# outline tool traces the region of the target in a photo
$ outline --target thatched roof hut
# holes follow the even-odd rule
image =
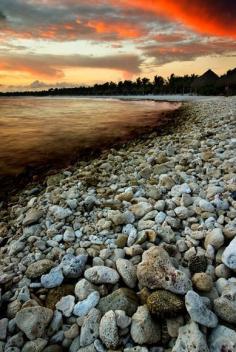
[[[192,88],[196,90],[203,88],[210,87],[215,87],[215,86],[219,79],[219,77],[216,73],[209,69],[209,70],[205,72],[202,76],[198,77],[194,80],[192,84]]]

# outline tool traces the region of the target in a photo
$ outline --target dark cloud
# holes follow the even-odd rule
[[[55,79],[64,77],[63,69],[68,68],[96,68],[113,69],[132,74],[136,74],[140,72],[141,59],[135,55],[114,55],[99,57],[94,57],[83,55],[64,56],[62,55],[34,55],[27,54],[23,55],[16,55],[7,56],[1,55],[0,58],[0,69],[6,69],[14,71],[26,72],[39,77],[43,77],[49,79]]]

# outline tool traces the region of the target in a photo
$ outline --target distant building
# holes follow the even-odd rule
[[[219,76],[216,73],[209,69],[208,71],[207,71],[202,75],[196,78],[193,82],[191,87],[194,92],[200,94],[213,94],[217,93],[217,84],[219,80]]]

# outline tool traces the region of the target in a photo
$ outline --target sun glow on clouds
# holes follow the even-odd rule
[[[48,85],[61,81],[68,85],[72,82],[83,83],[92,83],[110,80],[131,79],[141,75],[147,75],[151,77],[155,74],[161,74],[166,76],[173,72],[177,74],[192,73],[199,73],[211,67],[221,73],[235,66],[236,39],[236,2],[232,0],[177,0],[93,0],[89,1],[81,0],[1,0],[0,5],[0,85],[7,85],[17,84],[32,87],[30,82],[44,80]]]

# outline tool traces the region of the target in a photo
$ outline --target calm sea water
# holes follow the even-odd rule
[[[143,132],[148,128],[152,128],[157,125],[165,112],[178,108],[180,104],[174,103],[147,101],[124,101],[115,99],[69,98],[0,98],[0,176],[17,175],[21,173],[27,168],[42,167],[47,164],[62,164],[73,159],[81,153],[106,146],[111,146],[115,143],[126,140]]]

